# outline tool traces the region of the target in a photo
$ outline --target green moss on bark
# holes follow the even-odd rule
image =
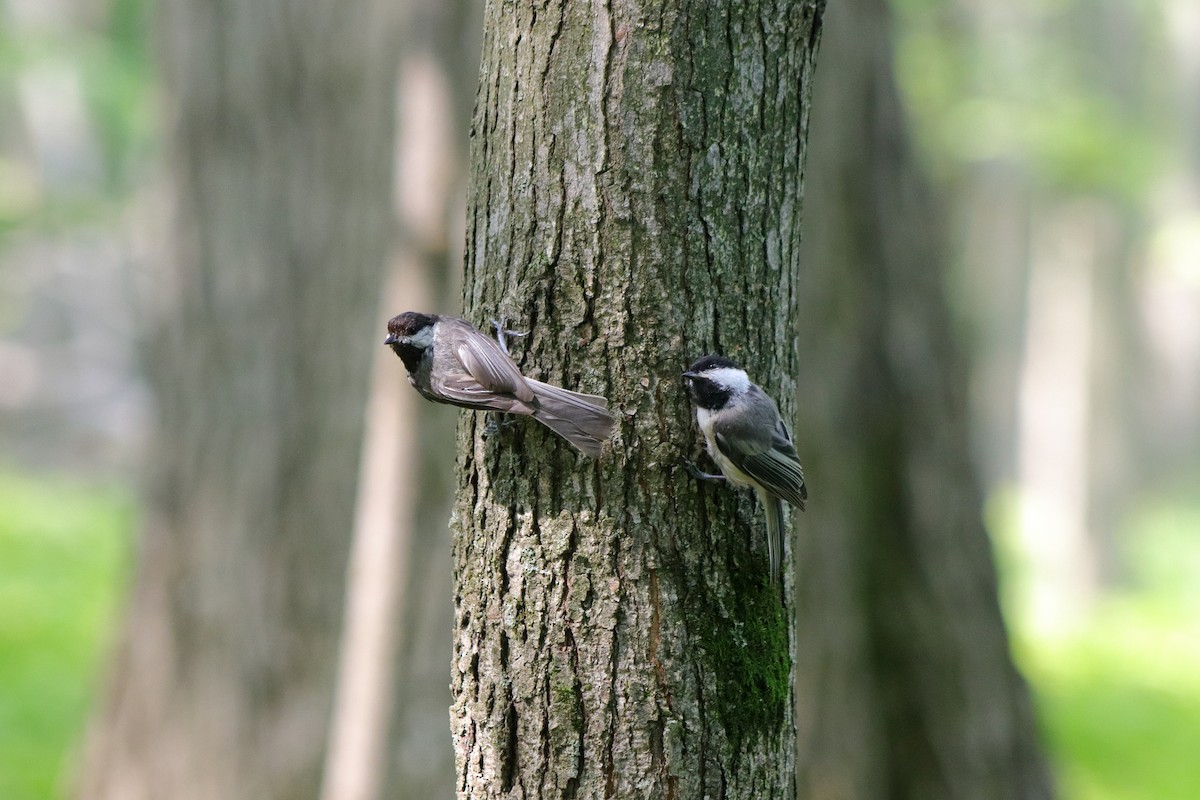
[[[790,692],[789,625],[778,587],[771,585],[764,571],[741,567],[732,571],[733,584],[730,591],[719,596],[703,585],[693,587],[689,627],[706,672],[715,688],[714,706],[724,726],[733,751],[737,752],[747,737],[773,735],[785,721]]]

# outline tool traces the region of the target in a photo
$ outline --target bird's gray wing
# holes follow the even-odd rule
[[[495,343],[468,324],[464,322],[456,324],[453,338],[453,355],[457,362],[457,369],[438,370],[442,380],[442,391],[454,401],[520,413],[530,413],[528,405],[534,401],[534,392],[511,359]]]
[[[753,420],[739,427],[716,431],[714,439],[722,454],[740,470],[760,484],[772,494],[803,510],[807,496],[802,467],[785,425],[777,416],[774,428],[755,425]]]

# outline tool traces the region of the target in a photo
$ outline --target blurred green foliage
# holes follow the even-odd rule
[[[1045,209],[1083,197],[1101,199],[1114,210],[1113,219],[1148,217],[1166,178],[1187,169],[1187,119],[1196,98],[1180,103],[1185,83],[1168,35],[1169,0],[1018,0],[960,4],[949,0],[889,0],[895,23],[897,78],[924,165],[952,199],[986,170],[1003,171],[1024,193],[1031,226]],[[1175,487],[1143,498],[1117,535],[1126,582],[1104,594],[1075,629],[1051,633],[1036,619],[1031,576],[1036,565],[1018,541],[1016,493],[993,488],[988,520],[1001,571],[1005,608],[1019,664],[1032,685],[1065,800],[1171,800],[1200,797],[1200,776],[1195,753],[1200,740],[1200,515],[1199,475]],[[981,264],[965,257],[961,271],[978,270]],[[1129,466],[1129,481],[1138,481],[1137,467]]]
[[[115,628],[117,606],[128,572],[133,510],[129,493],[118,489],[93,487],[57,478],[35,478],[0,470],[0,798],[7,800],[41,800],[69,796],[71,770],[90,702],[100,683],[104,656]]]
[[[1177,620],[1156,617],[1153,598],[1132,597],[1107,604],[1094,615],[1085,631],[1060,641],[1032,641],[1023,646],[1022,665],[1034,688],[1063,795],[1068,800],[1192,800],[1200,795],[1200,772],[1196,765],[1196,750],[1200,727],[1200,639]]]
[[[1196,769],[1195,751],[1200,735],[1200,565],[1200,499],[1192,487],[1200,484],[1200,475],[1197,480],[1148,499],[1129,520],[1122,540],[1129,543],[1126,563],[1130,573],[1127,584],[1101,599],[1080,627],[1067,633],[1039,631],[1024,593],[1026,568],[1014,543],[1012,498],[996,504],[991,516],[1004,582],[1004,601],[1019,664],[1032,685],[1050,752],[1065,800],[1189,800],[1200,796],[1200,770]]]
[[[946,179],[961,164],[999,161],[1009,164],[1031,182],[1051,192],[1095,192],[1131,201],[1144,196],[1154,179],[1169,165],[1180,144],[1177,120],[1172,116],[1170,62],[1163,40],[1163,4],[1155,0],[1098,3],[1094,0],[1020,0],[963,6],[943,0],[892,0],[900,33],[896,54],[898,76],[930,170]]]
[[[99,220],[110,221],[122,214],[125,199],[144,182],[147,166],[158,140],[153,92],[155,77],[149,50],[150,4],[145,0],[110,0],[109,4],[90,8],[67,6],[66,17],[54,23],[25,23],[20,26],[0,7],[0,236],[15,231],[60,231]],[[22,126],[25,112],[20,99],[22,78],[49,73],[78,82],[85,112],[84,129],[68,133],[82,136],[99,155],[98,174],[75,177],[64,184],[44,180],[31,156]]]
[[[104,149],[107,189],[113,193],[122,193],[136,187],[144,177],[144,167],[157,141],[157,128],[152,93],[154,71],[148,50],[149,36],[149,7],[146,0],[114,0],[104,28],[94,39],[94,60],[96,67],[86,83],[89,104]]]

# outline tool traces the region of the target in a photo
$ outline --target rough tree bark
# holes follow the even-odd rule
[[[281,2],[277,0],[169,0],[161,5],[161,27],[176,230],[146,329],[147,359],[158,411],[136,584],[106,701],[92,732],[82,788],[83,798],[206,800],[315,797],[327,727],[370,356],[379,345],[377,299],[389,237],[394,83],[391,4],[382,0]]]
[[[454,520],[457,581],[452,723],[462,797],[674,797],[781,798],[794,796],[792,578],[780,589],[769,584],[763,517],[748,494],[697,483],[683,467],[701,446],[678,376],[694,357],[713,351],[741,360],[790,415],[798,357],[794,339],[802,172],[808,101],[822,2],[635,2],[616,5],[556,2],[537,8],[490,1],[485,12],[483,61],[474,122],[464,313],[478,325],[502,313],[531,332],[515,353],[529,375],[610,398],[620,422],[612,451],[590,462],[540,427],[520,421],[489,434],[485,415],[463,413],[459,433],[460,482]]]
[[[945,295],[947,270],[938,207],[929,192],[908,137],[893,75],[890,20],[884,0],[843,0],[830,8],[815,94],[799,333],[805,352],[799,378],[798,448],[814,465],[813,504],[806,518],[799,559],[800,663],[798,667],[801,798],[964,800],[1044,798],[1052,794],[1026,687],[1012,662],[997,599],[996,575],[981,518],[981,497],[970,466],[965,371]]]

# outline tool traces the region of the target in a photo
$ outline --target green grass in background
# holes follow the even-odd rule
[[[27,477],[0,469],[0,798],[7,800],[44,800],[68,796],[80,737],[90,701],[99,687],[102,660],[114,633],[115,613],[128,571],[133,506],[127,491],[92,487],[61,479]]]
[[[1067,800],[1194,800],[1200,796],[1200,770],[1196,756],[1200,751],[1200,641],[1182,632],[1179,620],[1155,619],[1135,602],[1116,602],[1097,612],[1090,629],[1065,641],[1029,643],[1022,665],[1035,690],[1052,760],[1056,764],[1062,795]]]
[[[1133,584],[1101,600],[1081,628],[1065,635],[1038,634],[1020,611],[1009,614],[1018,661],[1032,686],[1063,800],[1193,800],[1200,797],[1200,585],[1200,496],[1187,486],[1171,495],[1154,498],[1133,518],[1124,537]],[[1011,609],[1021,607],[1019,598],[1006,604]],[[1001,547],[1002,563],[1013,563]]]

